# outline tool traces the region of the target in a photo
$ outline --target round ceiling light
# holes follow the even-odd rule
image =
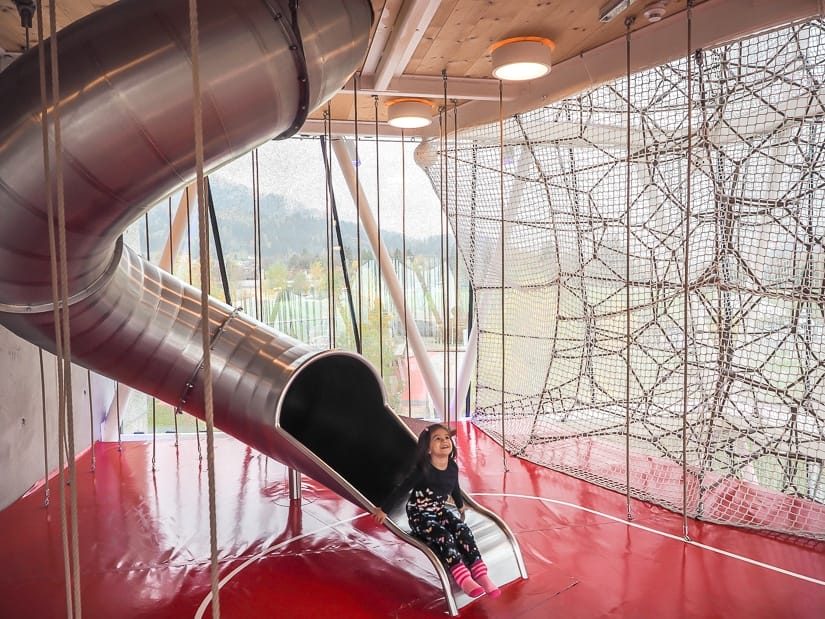
[[[490,49],[493,68],[492,73],[495,78],[507,81],[524,81],[546,76],[551,70],[551,54],[555,44],[548,38],[529,36],[505,39],[496,43]]]
[[[432,103],[425,99],[409,98],[393,99],[387,103],[388,109],[388,124],[395,127],[405,129],[421,128],[432,124]]]
[[[649,22],[654,23],[662,20],[667,11],[667,2],[663,1],[658,1],[647,5],[643,11],[643,15]]]

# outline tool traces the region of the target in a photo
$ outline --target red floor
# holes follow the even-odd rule
[[[791,543],[729,528],[690,522],[691,545],[682,541],[682,517],[635,501],[633,522],[625,522],[625,497],[510,457],[504,475],[501,448],[469,424],[459,429],[459,453],[465,489],[503,517],[519,538],[530,578],[507,586],[499,599],[481,598],[460,612],[464,618],[736,618],[820,618],[825,610],[825,544]],[[290,505],[285,467],[224,436],[216,439],[217,507],[221,618],[420,618],[446,616],[445,606],[428,563],[356,508],[305,478],[301,506]],[[212,617],[207,471],[199,466],[194,438],[184,438],[177,450],[170,439],[157,440],[156,473],[151,471],[152,443],[100,444],[95,445],[96,471],[90,472],[91,452],[84,454],[77,469],[83,618],[161,618]],[[67,616],[56,481],[51,480],[52,505],[44,508],[42,487],[0,513],[0,618],[48,619]]]

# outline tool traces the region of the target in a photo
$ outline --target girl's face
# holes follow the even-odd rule
[[[449,433],[446,429],[438,428],[430,432],[430,438],[429,453],[433,456],[439,455],[443,456],[447,456],[453,451],[453,444]]]

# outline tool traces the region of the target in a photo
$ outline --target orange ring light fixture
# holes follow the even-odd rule
[[[387,103],[388,124],[395,127],[405,129],[421,128],[430,125],[432,121],[433,106],[431,101],[425,99],[413,98],[401,98],[392,100]]]
[[[490,49],[493,68],[492,73],[495,78],[506,81],[524,81],[543,77],[551,72],[551,57],[555,44],[548,38],[533,36],[522,36],[505,39],[494,44]]]

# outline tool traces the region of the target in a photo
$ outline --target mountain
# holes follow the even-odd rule
[[[305,209],[294,201],[280,194],[266,193],[260,197],[260,244],[261,256],[264,263],[285,262],[296,256],[325,257],[328,243],[325,218],[322,212]],[[209,178],[224,259],[245,259],[254,255],[254,202],[251,188],[219,178]],[[147,219],[153,254],[168,235],[169,224],[168,209],[164,205],[151,210]],[[407,255],[439,255],[441,251],[439,236],[421,239],[407,237],[406,248]],[[341,221],[340,226],[347,258],[354,258],[358,241],[358,228],[353,221]],[[402,234],[382,230],[382,239],[391,255],[400,255],[402,251]],[[363,258],[368,260],[372,253],[366,234],[361,226],[360,243]],[[190,233],[193,240],[193,251],[196,256],[197,220],[193,216]],[[140,247],[145,249],[145,225],[142,221],[138,226]],[[337,239],[332,238],[332,246],[338,246]]]

